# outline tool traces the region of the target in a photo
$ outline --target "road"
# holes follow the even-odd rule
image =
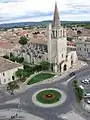
[[[17,95],[12,96],[10,95],[6,95],[5,93],[1,93],[4,94],[0,96],[4,96],[0,99],[0,109],[3,110],[1,109],[17,108],[17,104],[14,103],[10,104],[1,104],[9,100],[15,99],[16,98],[20,98],[20,104],[19,108],[21,108],[27,111],[27,112],[35,115],[45,119],[46,120],[64,120],[57,117],[57,115],[58,115],[69,112],[70,111],[73,109],[84,117],[88,120],[89,120],[90,114],[81,108],[79,104],[77,103],[75,95],[73,89],[72,84],[73,80],[78,79],[76,80],[80,80],[86,77],[90,74],[90,62],[89,65],[87,68],[80,70],[76,71],[76,73],[75,78],[72,79],[67,85],[67,86],[62,83],[66,82],[69,78],[70,80],[70,76],[68,75],[64,77],[66,78],[60,79],[59,77],[55,79],[59,79],[59,80],[53,83],[38,85],[33,87],[29,89],[24,92]],[[32,101],[32,95],[38,90],[42,89],[45,88],[57,88],[63,91],[67,94],[67,98],[65,102],[63,104],[56,107],[48,108],[44,108],[35,106]]]

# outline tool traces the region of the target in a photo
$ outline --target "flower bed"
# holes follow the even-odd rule
[[[55,90],[44,90],[40,92],[39,92],[36,97],[37,101],[38,101],[45,104],[51,104],[55,103],[59,101],[61,97],[61,93]]]

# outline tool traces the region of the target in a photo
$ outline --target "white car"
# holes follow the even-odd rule
[[[81,82],[85,84],[89,84],[90,82],[90,80],[88,79],[84,79],[86,80],[81,80]]]
[[[85,98],[86,98],[90,97],[90,93],[86,93],[84,97]]]
[[[90,100],[87,100],[87,103],[90,104]]]

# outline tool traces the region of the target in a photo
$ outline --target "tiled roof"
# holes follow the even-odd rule
[[[12,43],[10,43],[6,41],[0,41],[0,48],[8,49],[12,50],[11,49],[15,48],[16,45]]]
[[[8,70],[16,68],[22,66],[21,64],[12,62],[12,61],[5,59],[1,57],[0,58],[0,73]]]
[[[47,37],[44,37],[46,36],[39,34],[41,35],[36,35],[32,37],[31,36],[30,42],[35,43],[41,44],[45,44],[46,46],[47,42]]]
[[[67,42],[67,45],[74,46],[76,46],[76,43],[74,42]]]

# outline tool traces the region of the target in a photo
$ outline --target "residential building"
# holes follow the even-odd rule
[[[18,63],[13,62],[9,60],[5,59],[1,57],[0,58],[0,84],[6,84],[10,82],[14,81],[18,79],[15,74],[15,72],[19,69],[23,69],[23,65],[22,65]]]
[[[90,60],[90,37],[79,37],[79,38],[76,44],[76,50],[78,58],[82,60]]]
[[[6,41],[0,41],[0,56],[8,55],[16,49],[19,49],[21,45],[19,44],[10,43]]]

